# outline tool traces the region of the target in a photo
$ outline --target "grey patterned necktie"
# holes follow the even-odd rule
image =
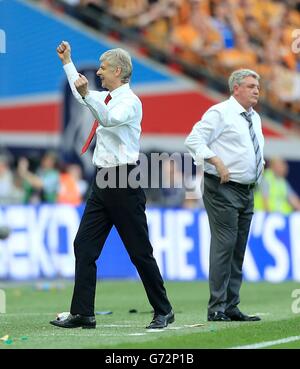
[[[249,126],[249,130],[254,149],[255,153],[256,161],[256,182],[260,182],[261,177],[263,172],[263,163],[262,156],[259,145],[257,137],[254,130],[250,112],[249,113],[244,112],[240,114],[248,121]]]

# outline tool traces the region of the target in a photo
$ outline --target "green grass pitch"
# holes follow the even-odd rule
[[[111,315],[96,315],[97,325],[96,330],[70,329],[62,329],[50,325],[49,321],[55,318],[56,313],[68,311],[72,293],[73,283],[64,281],[44,283],[0,283],[0,287],[6,293],[6,313],[0,314],[0,338],[10,336],[0,341],[0,349],[53,348],[81,348],[122,349],[126,348],[137,349],[190,349],[213,348],[235,348],[241,346],[272,342],[265,347],[272,348],[300,348],[300,312],[293,312],[292,305],[300,310],[300,305],[292,295],[292,291],[300,288],[296,282],[287,282],[279,284],[261,283],[243,283],[241,291],[241,300],[240,309],[247,314],[261,314],[262,322],[206,322],[206,311],[208,295],[208,282],[167,282],[166,287],[176,315],[176,321],[164,330],[152,331],[144,329],[152,319],[151,309],[140,281],[102,281],[97,284],[96,307],[97,312],[113,311]],[[292,337],[292,341],[277,341]],[[134,308],[136,313],[129,313]]]

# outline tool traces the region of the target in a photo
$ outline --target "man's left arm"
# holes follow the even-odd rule
[[[94,95],[90,93],[88,93],[85,98],[86,105],[87,105],[97,120],[100,121],[102,126],[107,127],[119,126],[124,124],[128,124],[137,114],[138,108],[135,103],[135,102],[127,99],[123,101],[109,109],[105,103],[96,99]]]
[[[130,120],[134,118],[138,112],[142,110],[140,102],[132,97],[126,97],[111,109],[108,109],[107,105],[91,92],[88,88],[88,82],[87,78],[83,75],[79,74],[79,78],[75,82],[74,84],[78,92],[95,117],[103,126],[107,127],[119,125],[124,124],[128,124]]]

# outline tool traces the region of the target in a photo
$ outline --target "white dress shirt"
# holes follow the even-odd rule
[[[228,169],[230,175],[229,179],[236,182],[244,184],[254,183],[256,179],[256,161],[254,149],[249,130],[248,121],[240,114],[246,111],[232,95],[228,100],[215,105],[208,109],[200,121],[195,124],[190,134],[186,139],[185,144],[194,159],[196,165],[200,165],[204,162],[204,171],[214,175],[218,175],[217,171],[214,165],[210,164],[206,160],[218,155]],[[263,157],[264,139],[261,126],[261,120],[258,114],[251,108],[250,112],[254,130],[257,137],[261,153]]]
[[[64,64],[64,68],[74,97],[82,104],[88,107],[99,124],[96,133],[96,144],[93,156],[93,164],[98,167],[112,167],[125,164],[135,164],[139,156],[139,141],[141,132],[142,106],[140,99],[136,96],[130,88],[129,84],[127,83],[110,92],[111,99],[106,106],[104,101],[109,91],[89,91],[88,95],[83,99],[76,89],[74,83],[79,77],[79,75],[73,63]],[[92,129],[92,122],[82,122],[82,124],[90,124]]]

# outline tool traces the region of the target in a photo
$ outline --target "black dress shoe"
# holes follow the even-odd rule
[[[233,321],[259,321],[262,319],[258,316],[249,316],[239,311],[235,311],[233,312],[226,312],[226,315]]]
[[[226,322],[231,321],[230,317],[229,317],[222,312],[220,311],[216,311],[218,312],[215,312],[208,314],[208,321],[215,321]]]
[[[96,328],[96,321],[94,316],[83,316],[79,314],[74,315],[70,314],[69,315],[66,319],[60,319],[58,318],[55,320],[50,321],[50,325],[51,324],[58,327],[65,328],[76,328],[81,327],[84,329],[92,329]]]
[[[172,323],[175,321],[175,317],[173,312],[171,309],[171,312],[166,315],[154,314],[153,320],[151,322],[146,328],[149,329],[161,329],[167,327],[167,325]]]

